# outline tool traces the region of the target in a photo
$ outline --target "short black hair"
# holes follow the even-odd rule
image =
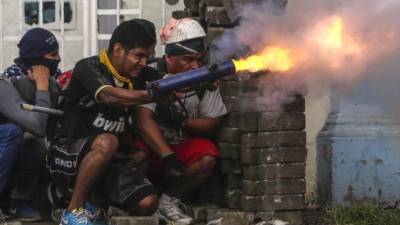
[[[156,36],[155,27],[153,23],[147,20],[141,19],[135,19],[123,22],[117,26],[118,27],[114,30],[110,40],[108,49],[111,54],[115,43],[120,43],[125,50],[130,50],[138,47],[142,47],[146,48],[156,43]]]

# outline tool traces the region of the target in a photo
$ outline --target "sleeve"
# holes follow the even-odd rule
[[[20,105],[25,102],[15,87],[10,83],[1,79],[0,84],[0,96],[7,96],[0,99],[0,111],[3,115],[6,118],[10,121],[15,123],[22,127],[24,130],[29,132],[37,136],[43,136],[46,130],[48,115],[44,113],[27,111],[22,109]],[[50,95],[48,91],[36,91],[36,100],[35,105],[45,107],[51,107]]]
[[[106,87],[112,87],[112,83],[104,76],[104,72],[101,69],[101,64],[98,59],[94,58],[86,59],[79,61],[74,69],[74,74],[72,79],[76,79],[79,83],[81,85],[97,100],[98,94]]]
[[[214,91],[210,91],[206,90],[204,95],[199,105],[199,117],[216,118],[222,116],[226,114],[227,114],[227,110],[225,104],[224,104],[220,93],[219,88],[218,89]]]
[[[149,103],[147,104],[139,105],[139,107],[147,108],[148,109],[154,112],[155,112],[156,107],[156,103]]]

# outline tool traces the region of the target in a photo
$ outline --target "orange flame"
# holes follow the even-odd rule
[[[315,39],[311,40],[316,43],[320,47],[323,52],[326,52],[331,55],[331,68],[337,68],[341,67],[345,64],[347,59],[362,56],[363,47],[352,37],[350,33],[346,33],[344,28],[344,23],[342,18],[338,16],[333,16],[317,25],[316,29],[313,35]]]
[[[343,46],[343,22],[341,18],[337,16],[334,16],[328,25],[329,26],[323,26],[318,32],[317,39],[318,43],[326,47],[334,49],[337,49]]]
[[[290,50],[285,48],[275,47],[266,47],[258,54],[252,55],[247,58],[238,60],[233,60],[235,67],[236,71],[239,72],[246,71],[253,72],[269,70],[276,72],[284,72],[289,70],[294,67],[294,61],[290,55]]]
[[[264,71],[269,70],[273,72],[287,72],[298,66],[307,60],[313,60],[313,56],[306,57],[312,50],[317,49],[324,54],[327,53],[329,60],[328,64],[333,68],[342,68],[348,60],[363,56],[363,47],[360,42],[357,42],[355,38],[351,36],[351,33],[346,31],[343,18],[336,16],[332,16],[324,19],[313,27],[309,40],[312,45],[303,45],[311,47],[310,49],[302,48],[303,46],[296,47],[296,49],[287,47],[277,46],[268,46],[258,53],[243,59],[233,60],[234,65],[237,72],[241,72],[245,71],[250,72]]]

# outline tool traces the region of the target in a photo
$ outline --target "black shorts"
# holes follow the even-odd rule
[[[100,199],[110,205],[128,210],[135,208],[142,199],[152,194],[156,195],[156,190],[146,177],[131,163],[129,156],[118,152],[112,159],[107,167],[96,182],[90,193],[96,195],[95,198]],[[80,163],[87,153],[89,152],[95,137],[87,137],[89,138],[71,139],[63,139],[55,141],[50,145],[46,160],[46,165],[56,186],[66,198],[70,199],[72,194],[79,168]]]

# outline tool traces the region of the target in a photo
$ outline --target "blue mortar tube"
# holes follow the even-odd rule
[[[230,75],[235,74],[236,70],[233,62],[234,61],[230,60],[219,64],[214,64],[178,74],[162,79],[151,82],[147,85],[147,90],[151,96],[159,96],[165,94],[174,90],[178,90],[184,88],[199,84],[206,81],[210,81],[218,78]]]

